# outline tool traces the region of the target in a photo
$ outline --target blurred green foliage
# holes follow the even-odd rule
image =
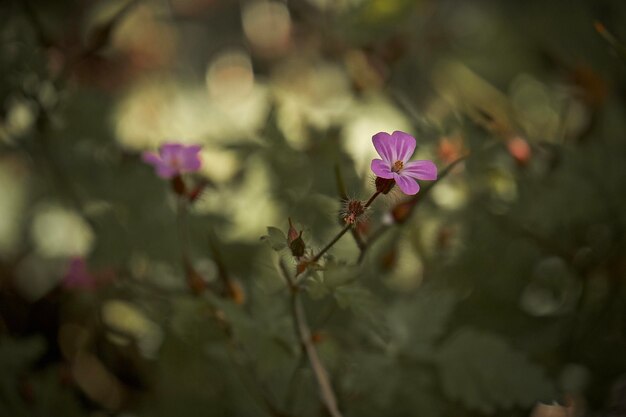
[[[539,403],[551,404],[563,416],[626,416],[626,211],[622,208],[626,191],[626,150],[625,3],[618,1],[531,2],[364,0],[253,1],[185,0],[46,1],[11,0],[0,10],[0,416],[241,416],[327,416],[316,375],[294,325],[293,299],[302,300],[314,347],[328,373],[341,412],[347,416],[548,416]],[[296,268],[324,247],[342,227],[342,194],[365,201],[375,189],[368,162],[375,156],[370,137],[376,132],[406,130],[418,139],[417,159],[433,159],[441,171],[462,156],[468,157],[429,188],[426,182],[409,216],[406,197],[395,191],[376,200],[363,222],[296,278]],[[189,186],[203,186],[199,199],[186,206],[140,156],[167,141],[203,144],[203,171],[185,178]],[[84,259],[95,289],[68,288],[65,276],[71,259]],[[305,257],[295,260],[288,246],[289,217],[306,244]],[[291,292],[286,273],[298,281],[299,291]]]

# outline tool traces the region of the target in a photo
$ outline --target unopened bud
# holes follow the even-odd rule
[[[192,292],[196,295],[200,295],[206,290],[207,284],[203,278],[190,264],[187,260],[184,260],[184,264],[186,272],[187,282],[188,286]]]
[[[303,256],[305,252],[306,246],[305,242],[302,238],[302,231],[298,232],[294,226],[292,222],[291,218],[288,218],[289,224],[289,228],[287,234],[287,239],[288,245],[294,257],[299,258]]]
[[[528,142],[524,139],[518,136],[517,136],[507,141],[507,148],[510,155],[514,158],[518,165],[523,166],[527,165],[530,160],[532,155],[532,151]]]
[[[375,184],[377,192],[379,192],[383,194],[387,194],[392,190],[395,185],[395,180],[393,179],[389,179],[378,177],[376,177]]]
[[[289,227],[287,235],[287,237],[289,244],[294,241],[299,237],[299,234],[293,225],[292,222],[291,218],[288,218],[289,223]]]
[[[243,288],[239,282],[232,279],[228,281],[227,287],[228,295],[233,301],[235,303],[239,305],[244,305],[246,297],[245,292]]]
[[[400,224],[405,222],[409,218],[413,208],[414,204],[412,201],[406,201],[395,205],[391,211],[391,215],[394,222]]]
[[[305,243],[302,238],[302,231],[301,231],[298,236],[297,238],[290,242],[289,246],[293,256],[297,258],[301,257],[304,255],[306,246]]]

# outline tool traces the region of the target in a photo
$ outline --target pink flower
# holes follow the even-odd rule
[[[420,187],[416,180],[437,180],[437,167],[431,160],[409,161],[415,150],[416,146],[416,139],[404,132],[398,131],[394,131],[391,135],[385,132],[380,132],[374,135],[372,139],[375,148],[382,159],[373,159],[371,163],[371,169],[378,177],[386,179],[393,179],[404,193],[410,195],[418,194]]]
[[[154,166],[159,177],[168,179],[187,172],[194,172],[199,170],[201,166],[201,161],[199,155],[201,146],[197,145],[185,145],[177,143],[166,143],[161,146],[158,153],[150,152],[143,152],[142,157],[143,161]]]
[[[115,279],[115,272],[110,269],[94,271],[89,270],[86,260],[83,257],[77,256],[69,259],[66,271],[62,279],[61,284],[62,287],[68,290],[92,291],[109,284]]]
[[[97,287],[96,277],[88,271],[86,261],[80,257],[75,257],[70,260],[67,271],[63,278],[62,283],[62,287],[69,289],[92,290]]]

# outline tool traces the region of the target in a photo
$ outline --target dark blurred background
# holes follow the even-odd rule
[[[348,233],[302,281],[303,301],[317,350],[330,376],[341,412],[347,416],[526,416],[539,417],[626,416],[626,106],[626,2],[620,1],[284,0],[3,0],[0,11],[0,416],[327,416],[313,374],[293,332],[289,293],[277,265],[296,266],[279,232],[265,226],[287,230],[289,217],[311,251],[318,251],[340,228],[343,197],[367,199],[375,189],[369,161],[376,156],[370,137],[378,132],[406,131],[417,138],[416,159],[433,159],[443,174],[437,183],[422,183],[421,197],[408,215],[405,197],[397,190],[378,199],[352,237]],[[187,179],[202,192],[184,213],[169,183],[157,177],[140,155],[166,142],[202,145],[203,170]]]

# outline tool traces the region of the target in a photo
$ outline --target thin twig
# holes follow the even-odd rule
[[[310,261],[312,263],[317,262],[321,257],[321,256],[329,250],[345,233],[351,229],[352,225],[350,224],[346,224],[331,241],[314,256]]]
[[[291,307],[295,333],[299,338],[301,343],[308,358],[309,363],[318,383],[321,398],[331,417],[343,417],[337,406],[337,401],[327,372],[319,357],[312,340],[303,305],[299,295],[299,289],[282,261],[279,263],[289,287],[291,295]],[[348,230],[344,228],[344,232],[337,236],[339,237]]]

